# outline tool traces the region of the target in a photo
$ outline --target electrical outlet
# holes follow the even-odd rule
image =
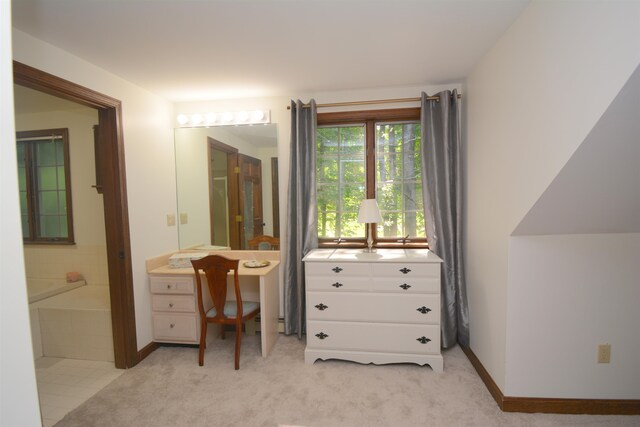
[[[611,345],[609,344],[600,344],[598,347],[598,363],[610,363],[611,353]]]
[[[176,218],[175,214],[167,214],[166,218],[167,226],[175,226],[176,224]]]
[[[188,214],[186,213],[180,213],[180,224],[187,224],[188,222]]]

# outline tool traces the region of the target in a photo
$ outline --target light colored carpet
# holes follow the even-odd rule
[[[204,368],[197,365],[197,349],[184,347],[162,347],[120,377],[60,421],[56,426],[312,426],[546,426],[566,425],[587,426],[640,426],[640,416],[603,416],[502,413],[459,347],[444,352],[445,372],[438,375],[428,367],[406,364],[378,366],[339,361],[318,361],[313,365],[304,365],[304,341],[281,335],[271,356],[265,359],[260,356],[259,335],[244,338],[239,372],[233,369],[233,339],[231,333],[226,341],[217,340],[206,352]]]

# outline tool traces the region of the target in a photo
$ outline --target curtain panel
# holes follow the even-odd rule
[[[442,273],[442,347],[447,348],[454,346],[457,342],[465,346],[469,346],[469,319],[463,260],[462,223],[461,127],[460,106],[457,90],[451,91],[438,92],[439,101],[428,100],[424,91],[421,96],[422,177],[427,239],[431,250],[443,260]]]
[[[291,102],[291,132],[289,186],[287,216],[287,221],[284,280],[284,331],[286,335],[297,334],[300,339],[306,331],[305,316],[305,296],[304,267],[302,259],[310,250],[318,247],[317,228],[316,183],[316,133],[317,121],[316,102],[312,99],[309,104],[309,108],[303,108],[303,103],[299,100]]]

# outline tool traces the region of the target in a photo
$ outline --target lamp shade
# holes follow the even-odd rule
[[[366,199],[362,201],[359,209],[358,220],[359,223],[378,223],[382,222],[382,218],[376,199]]]

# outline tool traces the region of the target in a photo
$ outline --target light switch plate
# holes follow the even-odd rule
[[[180,224],[187,224],[188,222],[188,214],[186,213],[180,213]]]
[[[166,218],[167,224],[167,226],[175,226],[176,224],[176,218],[175,214],[167,214]]]

